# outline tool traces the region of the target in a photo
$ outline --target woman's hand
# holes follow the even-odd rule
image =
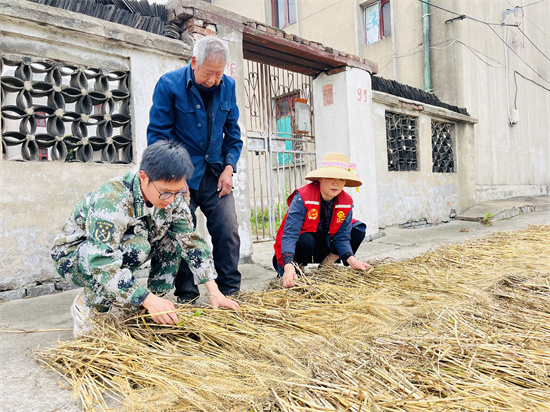
[[[372,266],[367,263],[363,262],[355,258],[355,256],[352,256],[348,258],[347,262],[352,269],[360,270],[365,271],[371,267]]]
[[[283,283],[283,287],[287,288],[294,287],[295,285],[294,280],[298,277],[295,271],[294,265],[291,263],[287,263],[284,267]]]

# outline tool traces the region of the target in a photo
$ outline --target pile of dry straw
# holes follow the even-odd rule
[[[238,312],[181,306],[177,311],[182,324],[174,328],[154,325],[145,315],[121,322],[112,317],[101,319],[95,332],[88,337],[63,343],[38,355],[38,359],[66,377],[87,410],[114,405],[109,396],[121,401],[125,410],[141,411],[550,411],[550,226],[538,226],[519,232],[502,233],[489,238],[441,248],[414,259],[402,262],[381,262],[367,275],[338,266],[326,266],[299,280],[296,288],[287,291],[276,285],[267,291],[242,295],[239,299],[242,308]]]

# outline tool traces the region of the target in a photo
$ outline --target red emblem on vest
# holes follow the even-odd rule
[[[313,208],[313,209],[310,210],[307,215],[307,218],[311,220],[314,220],[318,218],[318,210]]]

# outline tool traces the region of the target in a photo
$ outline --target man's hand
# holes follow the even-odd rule
[[[284,267],[283,283],[283,287],[287,288],[294,287],[295,285],[294,280],[298,277],[295,271],[294,265],[291,263],[287,263]]]
[[[214,309],[215,308],[224,307],[235,310],[239,308],[240,306],[238,303],[226,297],[220,292],[219,295],[209,295],[210,302]]]
[[[224,170],[221,174],[218,181],[217,189],[219,193],[219,198],[229,194],[232,190],[233,186],[232,177],[233,172],[233,168],[231,165],[227,165]]]
[[[215,308],[222,307],[226,307],[230,309],[236,309],[240,307],[238,303],[226,297],[220,292],[216,283],[214,280],[210,280],[204,283],[205,287],[206,286],[211,305]]]
[[[143,302],[141,306],[145,307],[150,314],[154,322],[162,324],[176,324],[180,321],[175,313],[175,308],[173,302],[163,298],[157,296],[152,293],[150,293]]]
[[[367,263],[360,261],[353,256],[352,256],[348,258],[347,262],[352,269],[355,269],[364,271],[372,267]]]

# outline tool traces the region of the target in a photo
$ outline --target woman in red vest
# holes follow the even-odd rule
[[[353,170],[355,165],[350,164],[348,156],[340,153],[328,153],[324,157],[320,168],[308,173],[305,179],[312,181],[293,192],[287,200],[289,208],[279,228],[275,244],[275,254],[273,264],[279,275],[283,277],[283,287],[293,287],[297,276],[294,265],[305,266],[309,263],[329,264],[340,260],[354,269],[365,270],[371,266],[366,263],[359,261],[354,255],[365,236],[366,224],[352,219],[353,200],[350,195],[343,191],[343,187],[359,187],[362,183],[359,177]]]

